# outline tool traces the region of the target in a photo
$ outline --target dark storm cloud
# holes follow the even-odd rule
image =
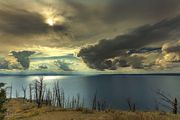
[[[69,0],[65,0],[66,4],[70,5],[75,11],[76,15],[76,19],[74,20],[78,19],[79,20],[88,20],[85,22],[87,22],[95,17],[93,16],[98,12],[94,12],[93,14],[93,9],[87,4],[82,4],[81,2]]]
[[[178,0],[135,0],[137,1],[131,0],[111,0],[107,8],[106,12],[105,20],[112,22],[120,20],[127,20],[128,18],[137,19],[157,19],[169,16],[173,16],[179,13],[180,1]]]
[[[25,10],[15,9],[13,10],[0,10],[1,22],[0,21],[1,30],[2,32],[14,34],[31,34],[35,33],[35,34],[47,32],[48,25],[43,22],[43,17],[37,13],[29,12]]]
[[[65,26],[61,25],[56,25],[52,27],[45,23],[45,19],[43,16],[36,12],[30,12],[26,10],[22,9],[20,9],[12,7],[13,8],[4,8],[0,9],[0,32],[8,34],[19,35],[37,34],[41,34],[49,32],[51,30],[58,32],[59,31],[63,31],[67,28]]]
[[[171,19],[165,19],[155,24],[149,25],[145,25],[134,30],[126,34],[118,36],[113,39],[107,40],[108,39],[101,40],[98,44],[92,45],[88,45],[90,46],[81,49],[78,55],[78,56],[82,57],[82,58],[87,65],[91,68],[103,70],[106,69],[114,69],[114,65],[116,65],[118,61],[114,63],[114,59],[117,57],[123,57],[127,58],[124,60],[126,60],[133,57],[126,52],[130,49],[138,49],[143,47],[147,45],[151,45],[151,44],[164,41],[173,38],[174,38],[176,34],[178,37],[178,33],[180,30],[180,15],[176,17]],[[139,67],[133,64],[134,63],[130,65],[132,66]],[[139,60],[134,60],[137,61],[141,61]]]
[[[75,0],[64,0],[68,7],[72,9],[73,10],[73,14],[74,15],[69,18],[74,24],[70,27],[72,31],[73,36],[75,39],[73,44],[75,44],[81,41],[81,45],[89,43],[94,43],[104,38],[111,38],[121,33],[123,33],[130,29],[135,28],[144,24],[151,24],[161,20],[168,17],[173,17],[179,14],[180,14],[180,1],[178,0],[135,0],[137,1],[131,0],[93,0],[89,1]]]
[[[164,18],[164,17],[177,15],[179,13],[180,5],[180,1],[178,0],[135,0],[137,1],[131,0],[107,0],[99,2],[95,1],[90,2],[86,2],[70,0],[65,0],[65,2],[73,8],[74,8],[77,15],[76,20],[85,21],[99,20],[113,24],[115,22],[125,21],[131,19],[136,20],[134,19],[142,20],[146,19],[147,20],[155,20]]]
[[[106,69],[114,70],[118,69],[120,67],[130,67],[136,69],[141,69],[145,67],[143,64],[143,60],[146,58],[135,55],[131,56],[129,55],[123,56],[123,55],[114,59],[111,59],[112,63],[109,67],[109,68]],[[104,69],[99,69],[102,70]]]
[[[6,5],[0,4],[0,33],[3,38],[0,43],[6,44],[9,52],[13,45],[19,47],[23,46],[23,44],[31,46],[35,44],[42,46],[57,47],[65,46],[70,47],[78,47],[85,44],[94,43],[103,38],[109,37],[111,38],[116,35],[120,33],[126,32],[126,30],[133,28],[145,23],[151,23],[158,19],[165,17],[173,16],[179,12],[180,0],[135,0],[95,0],[88,1],[80,0],[55,0],[51,1],[45,0],[33,0],[27,4],[26,0],[5,0],[7,1],[0,0],[7,4]],[[46,11],[50,10],[57,12],[57,16],[59,15],[65,18],[65,23],[61,25],[50,26],[45,23],[45,20],[42,14],[44,9]],[[13,36],[10,35],[15,35],[16,41]],[[54,34],[54,32],[55,32],[60,34]],[[38,37],[39,34],[43,36]],[[22,3],[21,7],[18,6]],[[43,38],[44,42],[41,42]],[[25,36],[30,35],[32,36]],[[5,43],[2,42],[5,41]]]
[[[128,67],[131,67],[135,69],[141,69],[145,67],[143,64],[144,57],[140,57],[135,55],[136,56],[130,56],[126,58],[126,60]],[[118,66],[120,62],[118,62],[117,64]]]
[[[28,58],[36,52],[33,51],[19,51],[15,52],[17,51],[12,51],[11,53],[17,60],[22,66],[24,69],[28,69],[30,64],[30,59]]]

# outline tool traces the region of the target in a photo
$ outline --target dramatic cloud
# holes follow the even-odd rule
[[[115,37],[114,39],[108,40],[105,39],[100,41],[98,44],[87,46],[89,47],[83,48],[81,49],[78,55],[79,56],[80,56],[89,67],[96,69],[104,70],[105,69],[110,69],[114,66],[113,65],[114,58],[119,57],[127,57],[131,56],[126,53],[130,49],[138,49],[147,45],[149,45],[155,43],[160,42],[177,37],[178,37],[178,33],[180,29],[180,16],[178,16],[172,19],[166,19],[159,22],[155,24],[149,25],[145,25],[136,29],[133,31],[126,34]]]
[[[24,69],[28,69],[30,64],[30,62],[29,57],[35,53],[34,51],[21,51],[15,52],[17,51],[12,51],[11,53],[17,60],[22,66]]]
[[[0,34],[2,39],[0,40],[1,44],[5,44],[6,48],[2,50],[0,48],[0,52],[6,51],[6,53],[16,48],[21,49],[26,45],[31,48],[35,44],[43,46],[54,47],[60,47],[64,46],[71,47],[79,47],[86,44],[91,44],[96,42],[104,38],[112,38],[127,31],[128,30],[143,24],[152,23],[156,21],[161,19],[179,14],[179,10],[180,2],[177,0],[136,0],[135,4],[133,0],[94,0],[89,1],[79,0],[54,0],[50,1],[46,0],[33,0],[29,3],[25,0],[5,0],[7,1],[0,0],[1,5],[0,14]]]
[[[180,34],[180,9],[180,0],[96,0],[31,0],[31,2],[27,2],[27,0],[0,0],[0,45],[1,43],[0,52],[0,56],[8,57],[9,51],[13,51],[17,54],[15,51],[36,51],[42,54],[37,55],[33,55],[32,63],[29,69],[29,56],[17,57],[22,55],[22,52],[15,56],[17,60],[16,63],[9,61],[8,69],[18,69],[22,68],[31,70],[33,69],[37,69],[40,64],[48,64],[51,60],[51,65],[47,65],[48,69],[57,69],[65,71],[71,71],[73,70],[78,71],[77,66],[80,64],[83,68],[94,71],[101,70],[120,70],[117,68],[139,71],[148,70],[152,69],[156,66],[160,66],[164,64],[170,64],[174,63],[179,64],[179,46],[174,43],[179,40]],[[61,57],[64,50],[66,54],[71,54],[80,56],[82,59],[76,57],[67,56],[69,60],[67,64],[62,61],[57,65],[54,65],[54,61],[58,60],[67,59]],[[0,68],[7,68],[6,62],[1,61]],[[69,64],[69,61],[76,61],[74,65]],[[41,67],[46,69],[45,65]],[[163,44],[168,42],[168,45]],[[83,48],[82,47],[87,45],[87,47]],[[67,49],[73,49],[70,51]],[[80,50],[79,54],[77,52]]]
[[[153,20],[161,19],[168,16],[173,16],[177,14],[178,14],[178,12],[180,1],[176,0],[138,0],[135,1],[131,0],[109,0],[110,3],[109,4],[106,11],[107,13],[105,19],[106,20],[109,22],[118,22],[118,20],[126,20],[130,18],[135,20],[136,19],[149,19]]]
[[[97,41],[97,39],[102,39],[108,37],[112,38],[113,37],[118,34],[143,24],[152,23],[168,17],[172,17],[178,15],[180,6],[180,1],[176,0],[150,0],[152,1],[146,0],[136,0],[136,3],[132,0],[98,0],[100,1],[94,0],[90,1],[74,0],[64,0],[67,5],[74,10],[73,12],[74,16],[71,17],[72,23],[73,21],[77,24],[74,24],[71,28],[76,39],[81,40],[87,39],[93,41]],[[97,27],[97,26],[101,26],[102,27]]]
[[[180,41],[175,42],[171,43],[173,42],[169,43],[167,43],[163,45],[162,50],[163,52],[168,53],[180,53]]]
[[[176,41],[178,42],[175,42],[171,43],[173,42],[167,43],[165,43],[162,47],[162,56],[158,58],[157,59],[155,63],[160,66],[166,68],[172,67],[173,64],[178,63],[180,62],[180,41]]]
[[[169,53],[165,55],[164,58],[166,61],[171,62],[180,62],[180,54],[174,53]]]
[[[180,2],[177,0],[150,0],[152,1],[146,0],[136,0],[136,2],[135,2],[132,0],[110,0],[96,1],[98,0],[87,1],[75,0],[77,1],[71,0],[64,0],[65,2],[73,8],[75,9],[75,13],[77,13],[77,15],[76,19],[85,21],[86,20],[92,21],[93,20],[100,20],[104,22],[112,23],[126,20],[131,19],[153,19],[157,20],[158,19],[162,19],[163,17],[167,17],[167,15],[172,16],[173,16],[179,13],[178,12]]]

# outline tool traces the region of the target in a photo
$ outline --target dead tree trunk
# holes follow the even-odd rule
[[[38,85],[36,80],[35,82],[35,100],[37,104],[38,102]]]
[[[50,90],[51,89],[49,89],[46,94],[46,105],[49,106],[47,105],[51,106],[52,104],[51,105],[52,101],[52,94]]]
[[[23,94],[23,96],[24,94],[23,99],[26,99],[26,87],[22,86]]]
[[[131,102],[131,101],[130,97],[128,100],[127,98],[127,102],[129,107],[129,111],[135,112],[136,110],[136,104]]]
[[[131,103],[130,99],[127,99],[127,102],[129,107],[129,111],[133,110],[132,109]]]
[[[29,84],[29,99],[31,103],[32,101],[32,84]]]
[[[20,97],[19,96],[17,89],[16,92],[16,98]]]
[[[131,111],[135,112],[136,110],[136,106],[137,105],[133,104],[133,110]]]
[[[97,91],[94,95],[92,106],[92,110],[96,110],[97,106]]]
[[[58,108],[59,107],[62,107],[61,95],[61,91],[59,86],[59,82],[57,82],[54,84],[55,96],[57,103]]]
[[[12,99],[12,85],[11,83],[10,90],[10,99]]]
[[[175,98],[173,105],[173,114],[177,114],[177,98]]]
[[[36,95],[36,100],[37,106],[39,109],[42,105],[44,96],[45,88],[44,90],[45,87],[43,81],[43,77],[40,77],[38,81],[37,79],[35,82],[35,95],[36,93],[35,97]]]

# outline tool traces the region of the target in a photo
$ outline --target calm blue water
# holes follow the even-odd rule
[[[92,102],[91,102],[96,91],[97,91],[98,100],[99,99],[104,100],[112,107],[110,108],[121,109],[127,109],[128,107],[126,100],[130,98],[136,105],[139,110],[151,110],[155,109],[155,101],[160,101],[159,96],[154,92],[159,89],[163,91],[167,95],[173,98],[175,97],[180,98],[180,76],[148,76],[142,75],[136,76],[130,75],[132,76],[111,75],[108,75],[104,76],[44,76],[44,80],[47,86],[47,88],[52,88],[53,85],[55,81],[59,81],[60,85],[64,89],[66,98],[69,96],[70,97],[75,96],[80,93],[82,99],[83,98],[84,98],[86,106],[91,106]],[[23,94],[22,89],[22,85],[26,87],[29,83],[34,83],[34,80],[39,78],[36,76],[3,76],[5,77],[0,77],[0,82],[3,82],[8,84],[5,86],[10,86],[12,83],[13,89],[13,96],[14,98],[17,90],[19,94],[21,97]],[[28,95],[28,91],[27,89],[27,93]]]

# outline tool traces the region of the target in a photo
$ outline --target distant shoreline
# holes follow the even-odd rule
[[[102,73],[98,74],[87,74],[81,73],[83,74],[79,73],[0,73],[0,77],[3,76],[113,76],[111,75],[116,76],[180,76],[180,73],[151,73],[147,74],[149,73],[141,74],[100,74]]]

